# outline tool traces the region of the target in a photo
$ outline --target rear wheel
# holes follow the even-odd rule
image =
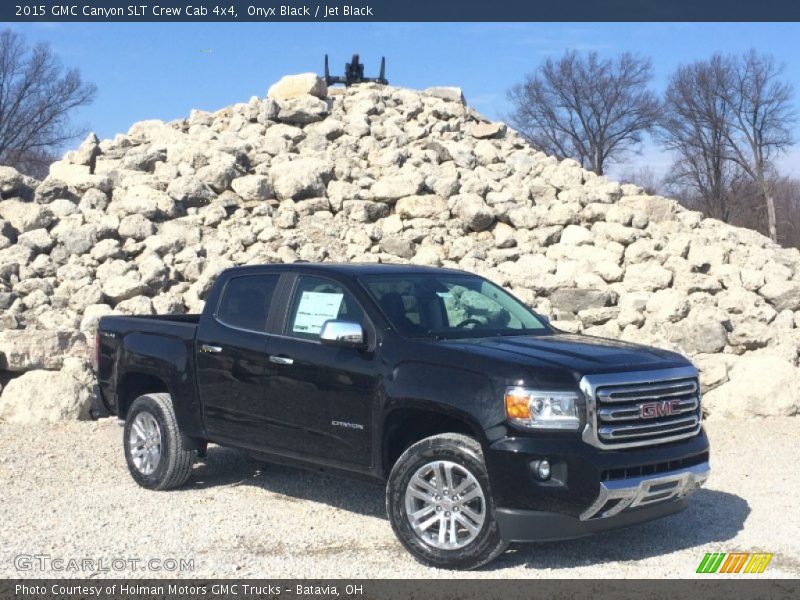
[[[156,490],[165,490],[181,486],[187,481],[191,473],[195,455],[195,451],[183,449],[179,430],[170,395],[165,393],[155,393],[141,396],[134,401],[127,413],[124,431],[124,447],[127,466],[134,480],[143,487]]]
[[[478,567],[490,561],[504,551],[507,545],[500,537],[487,475],[480,444],[472,438],[459,434],[441,434],[424,439],[408,448],[393,467],[387,487],[387,511],[395,533],[409,552],[421,562],[432,566],[455,569],[469,569]]]

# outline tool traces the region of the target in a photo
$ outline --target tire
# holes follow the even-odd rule
[[[448,433],[426,438],[412,445],[402,454],[393,467],[388,480],[386,494],[387,513],[393,529],[401,543],[419,562],[433,567],[464,570],[480,567],[500,555],[509,545],[500,537],[486,469],[480,444],[474,439],[465,435]],[[420,516],[409,518],[409,511]],[[462,496],[455,494],[460,488]],[[444,542],[441,533],[444,526]]]
[[[179,430],[170,394],[164,393],[154,393],[140,396],[134,401],[127,413],[124,431],[123,443],[127,465],[133,479],[142,487],[153,490],[164,490],[176,488],[184,484],[191,474],[196,452],[192,450],[183,450]]]

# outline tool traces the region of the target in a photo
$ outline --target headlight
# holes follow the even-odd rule
[[[539,390],[517,387],[507,388],[505,396],[506,413],[509,419],[516,424],[533,429],[562,429],[577,430],[580,425],[578,406],[581,397],[576,392]]]

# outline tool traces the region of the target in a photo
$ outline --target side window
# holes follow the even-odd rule
[[[225,287],[217,312],[217,319],[224,324],[244,329],[260,332],[265,331],[268,312],[271,300],[277,287],[279,278],[278,273],[268,275],[254,275],[237,277],[230,280]]]
[[[420,301],[422,295],[412,280],[399,279],[390,281],[377,281],[369,284],[370,289],[384,313],[395,326],[411,331],[418,331],[423,329],[422,324],[426,320],[423,316],[423,308]]]
[[[327,320],[336,319],[357,322],[364,325],[364,313],[360,306],[350,293],[339,284],[327,279],[310,276],[303,276],[299,278],[292,301],[285,333],[293,337],[308,339],[318,339],[323,325]]]

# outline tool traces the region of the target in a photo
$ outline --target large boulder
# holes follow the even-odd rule
[[[655,291],[665,288],[670,285],[673,277],[673,273],[655,261],[647,261],[649,262],[631,264],[625,269],[624,282],[627,288],[632,291]]]
[[[198,179],[217,193],[221,193],[227,189],[239,172],[235,158],[228,154],[215,154],[208,164],[198,169],[196,175]]]
[[[706,394],[703,398],[705,409],[709,414],[715,417],[746,418],[756,416],[794,416],[800,411],[800,369],[783,358],[764,351],[760,351],[746,354],[740,357],[728,374],[728,382],[720,385]]]
[[[469,229],[473,231],[483,231],[489,228],[494,221],[494,213],[485,203],[483,199],[477,194],[463,194],[455,197],[452,206],[452,212],[459,217],[462,223]]]
[[[76,331],[16,330],[7,330],[0,332],[0,369],[15,372],[19,372],[40,369],[60,369],[68,356],[85,356],[87,349],[85,337]]]
[[[205,183],[195,176],[184,176],[177,178],[170,182],[166,190],[168,195],[185,206],[192,207],[206,205],[218,195]]]
[[[461,104],[465,104],[465,100],[462,89],[460,87],[446,86],[439,86],[435,87],[430,87],[425,90],[425,94],[451,102],[456,102]]]
[[[103,294],[115,303],[132,298],[146,292],[148,288],[146,283],[142,281],[138,276],[134,277],[129,274],[112,277],[103,282],[102,287]]]
[[[232,182],[232,189],[246,201],[259,201],[266,200],[273,197],[274,193],[271,182],[265,175],[248,175],[236,178]]]
[[[328,106],[326,102],[310,94],[306,94],[296,98],[282,101],[278,115],[278,119],[286,123],[303,125],[323,120],[328,113]]]
[[[141,214],[131,214],[122,218],[119,223],[118,232],[121,238],[131,238],[138,241],[141,241],[155,233],[155,225],[145,216]]]
[[[82,360],[71,358],[66,360],[63,368],[59,371],[39,370],[29,371],[11,380],[0,393],[0,421],[25,424],[81,419],[86,419],[90,408],[92,375]]]
[[[413,195],[400,198],[395,205],[395,213],[404,219],[421,218],[433,218],[440,217],[448,214],[448,206],[446,200],[436,195]]]
[[[112,186],[112,181],[107,175],[92,173],[90,166],[74,164],[64,161],[56,161],[50,165],[48,180],[49,178],[74,189],[78,192],[83,192],[91,188],[95,188],[104,191],[110,190]]]
[[[679,321],[689,313],[690,305],[686,294],[672,288],[668,288],[654,292],[647,301],[646,308],[648,314],[648,318],[652,318],[662,322],[675,322]]]
[[[486,123],[479,123],[473,126],[470,130],[470,134],[477,139],[483,139],[501,137],[506,133],[506,126],[501,123],[494,123],[488,122]]]
[[[0,200],[0,218],[8,222],[17,232],[21,233],[40,228],[46,228],[52,225],[56,220],[51,210],[48,206],[27,202],[17,199]]]
[[[332,168],[328,162],[315,158],[300,158],[295,160],[283,162],[272,166],[270,174],[274,190],[278,198],[282,200],[290,199],[297,200],[325,195],[326,185],[332,174]]]
[[[306,73],[296,75],[284,76],[277,82],[270,87],[267,94],[268,98],[279,100],[289,100],[307,95],[314,96],[318,98],[325,98],[327,94],[327,86],[322,78],[313,73]]]
[[[673,325],[664,326],[668,332],[668,338],[673,343],[684,353],[690,355],[715,353],[723,351],[728,342],[728,333],[725,323],[725,315],[719,310],[699,307],[692,310],[688,317]]]
[[[553,308],[560,312],[575,313],[589,309],[609,306],[613,302],[614,298],[613,293],[607,290],[565,287],[554,290],[551,294],[549,298]]]
[[[6,166],[0,166],[0,198],[10,197],[18,193],[24,185],[24,176],[12,167]]]
[[[374,200],[389,203],[393,203],[403,197],[416,195],[421,191],[424,184],[424,179],[420,173],[411,169],[407,169],[384,176],[376,181],[371,189]]]
[[[800,310],[800,281],[772,281],[760,288],[759,293],[762,296],[779,311],[786,310]]]
[[[120,216],[129,215],[140,215],[151,219],[160,214],[173,215],[175,210],[175,201],[170,195],[163,191],[144,185],[136,185],[126,190],[114,193],[114,197],[109,207],[109,211]]]

